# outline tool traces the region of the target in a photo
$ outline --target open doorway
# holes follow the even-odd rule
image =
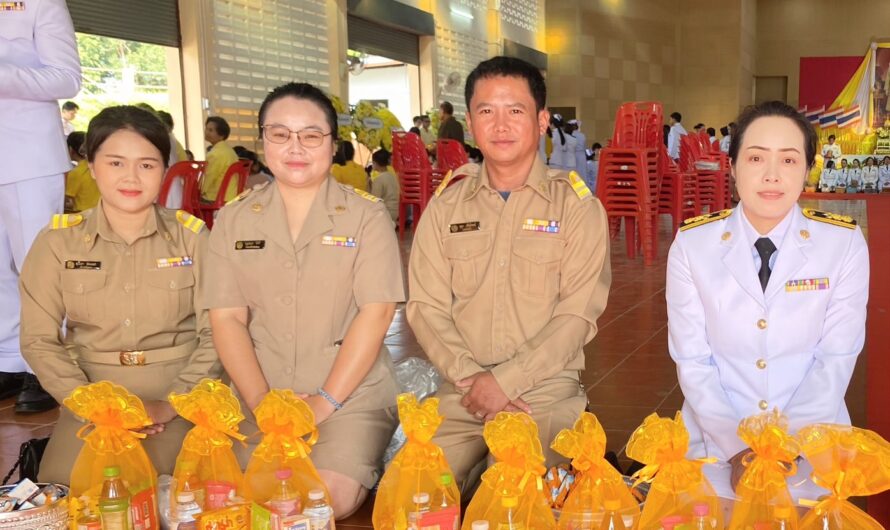
[[[360,52],[349,51],[359,58],[350,69],[349,90],[349,105],[355,105],[362,100],[370,101],[373,105],[383,104],[397,117],[405,129],[411,128],[413,117],[420,114],[419,66],[377,55],[367,55]]]

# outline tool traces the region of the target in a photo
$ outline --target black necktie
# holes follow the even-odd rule
[[[761,266],[758,275],[762,288],[764,291],[768,283],[771,272],[769,261],[772,254],[777,250],[773,242],[768,238],[763,237],[757,240],[754,245],[761,259]]]

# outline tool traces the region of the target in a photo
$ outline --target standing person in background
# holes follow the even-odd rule
[[[66,101],[62,106],[61,113],[63,132],[66,137],[70,134],[75,131],[75,127],[72,122],[76,117],[79,107],[74,101]]]
[[[668,155],[675,161],[679,161],[680,151],[680,140],[681,136],[685,136],[687,132],[681,123],[682,119],[682,115],[678,112],[673,112],[670,116],[670,130],[668,136]]]
[[[595,194],[596,192],[597,180],[599,163],[599,159],[602,147],[599,142],[592,144],[591,149],[587,150],[587,159],[585,165],[585,173],[584,177],[589,189]]]
[[[206,157],[207,166],[201,182],[201,196],[204,201],[212,202],[216,200],[223,179],[229,167],[239,159],[233,148],[226,143],[231,131],[230,126],[224,118],[217,116],[210,116],[205,123],[205,140],[211,144]],[[232,179],[225,193],[225,201],[231,200],[237,193],[237,179]]]
[[[552,169],[574,170],[576,166],[575,150],[577,143],[576,139],[565,131],[566,126],[561,115],[555,113],[550,120],[550,124],[552,128],[552,142],[553,148],[550,156],[549,165]]]
[[[822,146],[821,153],[825,160],[832,159],[830,160],[835,160],[835,164],[837,164],[837,160],[843,155],[840,145],[836,144],[836,136],[832,134],[828,138],[828,142]]]
[[[421,116],[414,116],[412,120],[413,126],[407,131],[416,134],[420,137],[420,129],[422,122]]]
[[[431,125],[431,120],[429,116],[425,114],[421,116],[421,125],[420,134],[423,144],[429,148],[435,144],[437,139],[437,135],[434,131],[430,129]]]
[[[98,203],[100,195],[96,182],[91,172],[83,150],[86,134],[80,131],[73,131],[66,139],[69,150],[69,155],[76,166],[67,173],[65,179],[65,211],[74,213],[95,207]]]
[[[350,141],[340,141],[336,152],[333,159],[333,164],[330,171],[332,176],[340,183],[350,186],[362,191],[368,192],[368,176],[363,167],[354,162],[355,149]]]
[[[571,128],[571,134],[575,139],[576,142],[574,156],[575,154],[575,169],[584,179],[587,166],[586,136],[580,131],[581,121],[576,119],[572,119],[567,123]]]
[[[81,72],[73,26],[64,0],[29,0],[10,10],[0,10],[0,149],[4,154],[4,169],[0,174],[0,264],[0,357],[0,399],[18,395],[15,411],[21,413],[45,411],[56,405],[52,397],[43,390],[22,357],[19,333],[20,309],[19,272],[33,240],[54,214],[62,212],[64,201],[64,172],[71,169],[57,100],[76,96],[81,87]]]
[[[724,153],[728,153],[731,140],[730,127],[729,125],[721,127],[720,131],[722,136],[719,146],[720,151]]]
[[[454,109],[452,103],[445,101],[440,104],[440,121],[438,133],[438,139],[450,139],[457,140],[459,143],[464,144],[464,130],[462,125],[454,117]]]
[[[695,134],[700,134],[701,131],[705,129],[705,127],[703,123],[699,123],[694,126],[693,130]]]
[[[709,143],[713,146],[714,143],[717,142],[716,133],[715,129],[711,127],[708,127],[706,131],[709,139]]]
[[[390,152],[382,148],[373,153],[372,158],[372,177],[370,185],[370,193],[382,199],[384,204],[389,212],[393,223],[397,223],[399,206],[400,190],[398,179],[389,169],[391,158]]]
[[[187,156],[184,148],[177,138],[175,136],[173,132],[174,128],[174,123],[172,115],[168,112],[164,111],[157,111],[156,113],[169,132],[171,143],[171,149],[170,158],[168,162],[168,167],[178,162],[187,160]]]

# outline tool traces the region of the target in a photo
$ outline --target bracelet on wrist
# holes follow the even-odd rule
[[[319,387],[316,392],[333,406],[335,410],[339,411],[343,408],[343,404],[338,401],[325,391],[323,388]]]

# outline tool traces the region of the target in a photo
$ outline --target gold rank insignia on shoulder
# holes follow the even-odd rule
[[[569,180],[574,191],[578,197],[582,200],[586,199],[592,196],[592,193],[582,178],[574,171],[569,172]]]
[[[179,223],[189,230],[197,234],[201,232],[205,226],[205,222],[202,220],[183,210],[178,210],[176,213],[176,218]]]
[[[330,246],[347,247],[356,247],[357,243],[354,237],[340,236],[334,236],[324,235],[321,240],[322,245]]]
[[[812,220],[850,229],[854,229],[857,225],[857,221],[851,217],[813,209],[806,208],[801,211],[805,217]]]
[[[720,211],[706,214],[684,220],[679,229],[681,231],[683,231],[710,223],[711,222],[727,218],[732,214],[733,210],[731,209],[726,209]]]
[[[25,1],[6,1],[4,2],[0,2],[0,11],[25,11]]]
[[[353,188],[354,192],[359,196],[369,201],[374,202],[379,202],[382,200],[376,196],[358,188]]]
[[[434,193],[436,197],[440,196],[441,194],[448,186],[453,177],[453,173],[450,169],[444,177],[439,185],[436,189]]]
[[[254,189],[250,188],[244,191],[240,194],[230,200],[226,202],[226,205],[232,204],[240,201],[249,195],[253,190]]]
[[[66,260],[65,263],[65,268],[69,270],[101,270],[101,262],[99,261]]]
[[[159,258],[156,260],[157,264],[157,268],[167,268],[176,267],[189,266],[193,265],[193,259],[189,256],[181,256],[179,257]]]
[[[54,230],[68,228],[76,226],[82,223],[84,219],[83,215],[79,214],[54,214],[52,218],[51,227]]]

